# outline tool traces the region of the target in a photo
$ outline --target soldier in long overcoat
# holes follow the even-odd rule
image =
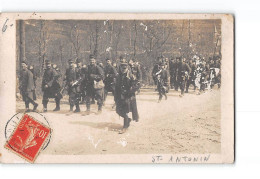
[[[136,82],[134,78],[134,77],[128,67],[128,63],[121,63],[120,68],[120,70],[116,80],[115,97],[116,107],[116,111],[118,115],[124,118],[124,123],[123,128],[125,129],[129,127],[130,126],[131,118],[128,117],[128,113],[132,111],[132,118],[137,122],[139,118],[137,107],[135,92],[140,88],[135,84]]]
[[[73,111],[74,106],[76,106],[76,108],[74,112],[80,112],[79,102],[80,90],[79,90],[81,82],[85,79],[82,79],[81,73],[75,68],[75,62],[71,59],[67,62],[69,63],[69,67],[66,71],[65,76],[66,84],[68,88],[69,101],[70,107],[70,111]]]
[[[26,112],[29,112],[29,105],[30,103],[34,105],[33,111],[35,111],[36,110],[38,105],[33,99],[33,93],[35,89],[34,81],[32,72],[29,70],[28,69],[27,64],[24,60],[21,65],[22,65],[22,70],[20,74],[20,81],[19,86],[20,92],[22,96],[24,103],[25,101]]]
[[[56,84],[58,83],[57,81],[59,77],[59,76],[55,69],[53,69],[53,68],[50,61],[48,60],[46,60],[46,69],[45,69],[42,81],[43,101],[42,99],[43,108],[43,112],[47,112],[47,106],[49,99],[50,98],[54,98],[56,103],[56,108],[53,110],[56,111],[60,110],[60,98],[57,98],[57,94],[59,91],[60,86]]]

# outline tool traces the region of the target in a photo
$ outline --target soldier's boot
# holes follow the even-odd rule
[[[196,91],[196,85],[194,83],[194,91]]]
[[[47,103],[44,103],[43,106],[43,111],[41,112],[47,112]]]
[[[79,104],[76,104],[76,110],[75,108],[74,113],[80,112],[80,109]]]
[[[33,109],[33,111],[37,111],[36,110],[38,106],[37,102],[36,104],[35,102]]]
[[[55,98],[56,106],[56,108],[52,111],[60,111],[60,100],[56,99]]]
[[[128,128],[129,126],[128,121],[128,117],[124,117],[124,121],[123,128]]]
[[[95,98],[92,98],[91,104],[95,104]]]
[[[188,93],[188,90],[189,86],[187,84],[185,93]]]
[[[165,94],[165,100],[167,100],[167,94]]]
[[[27,102],[25,102],[25,106],[26,108],[25,112],[30,112],[29,105],[29,103]]]

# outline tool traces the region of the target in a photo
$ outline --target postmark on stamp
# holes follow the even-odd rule
[[[31,163],[35,163],[34,162],[40,152],[46,145],[50,138],[51,130],[48,126],[34,119],[34,117],[33,117],[28,114],[24,114],[20,121],[18,122],[16,127],[13,132],[10,136],[5,145],[5,148],[10,150]]]

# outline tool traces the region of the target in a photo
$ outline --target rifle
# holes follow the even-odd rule
[[[65,84],[65,85],[56,95],[56,96],[59,100],[63,98],[63,95],[62,94],[64,90],[67,86],[67,84]]]
[[[81,76],[79,79],[74,81],[71,85],[71,87],[73,87],[79,84],[82,80]]]

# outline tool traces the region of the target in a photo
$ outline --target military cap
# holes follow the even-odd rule
[[[25,61],[20,62],[23,63],[27,65],[27,62]]]
[[[51,64],[50,60],[45,60],[46,65],[47,64]]]
[[[129,64],[125,62],[123,62],[119,64],[122,66],[127,66]]]
[[[124,58],[121,54],[119,58],[120,60]]]
[[[92,59],[96,57],[92,54],[90,54],[89,59]]]
[[[76,58],[76,63],[81,63],[82,62],[80,58]]]
[[[165,66],[167,64],[165,62],[161,62],[160,65],[161,66]]]
[[[74,63],[73,59],[69,59],[68,62],[69,63]]]

